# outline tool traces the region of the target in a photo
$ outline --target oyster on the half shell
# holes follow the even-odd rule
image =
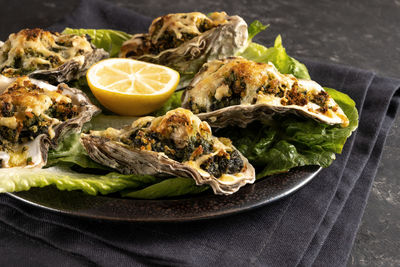
[[[90,66],[99,61],[110,56],[105,50],[94,47],[87,38],[86,36],[82,36],[70,34],[62,34],[55,32],[46,31],[38,28],[33,29],[25,29],[10,35],[7,41],[2,44],[0,48],[0,74],[10,77],[26,75],[32,78],[43,80],[56,84],[77,79],[84,75]]]
[[[213,127],[220,128],[230,125],[236,125],[242,127],[255,120],[270,120],[275,113],[292,113],[302,116],[308,117],[327,124],[339,124],[344,127],[348,126],[349,120],[340,107],[322,87],[314,81],[298,79],[292,75],[280,73],[272,63],[258,63],[239,57],[233,57],[220,60],[216,60],[205,64],[189,85],[182,96],[182,107],[189,109],[201,119],[206,121]]]
[[[247,26],[246,22],[239,16],[229,16],[224,12],[216,12],[212,13],[207,16],[198,12],[186,13],[169,14],[155,19],[152,23],[149,29],[149,33],[137,34],[123,44],[121,48],[120,57],[127,57],[167,66],[173,68],[181,74],[180,88],[186,86],[204,63],[211,60],[232,56],[246,47],[248,35]]]
[[[50,147],[55,148],[66,133],[73,131],[80,131],[83,124],[89,121],[96,114],[101,111],[96,106],[92,105],[86,95],[78,89],[70,88],[65,84],[61,84],[56,87],[42,81],[31,79],[26,76],[15,78],[10,78],[0,75],[0,168],[19,167],[41,167],[45,165],[47,160],[47,152]]]
[[[188,110],[179,108],[168,112],[165,116],[158,117],[143,117],[135,121],[131,125],[121,129],[109,128],[103,131],[93,131],[89,134],[81,134],[81,141],[91,158],[101,164],[108,166],[126,174],[171,175],[175,176],[190,177],[194,179],[197,185],[208,184],[216,194],[232,194],[244,185],[255,181],[255,170],[245,157],[234,147],[229,139],[213,137],[208,123],[202,121]]]

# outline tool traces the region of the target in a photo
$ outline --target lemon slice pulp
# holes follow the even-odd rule
[[[89,86],[92,92],[102,105],[114,112],[121,115],[139,116],[144,115],[159,109],[175,90],[179,82],[179,73],[174,70],[167,67],[131,59],[119,58],[113,58],[101,61],[93,65],[88,71],[86,75]]]

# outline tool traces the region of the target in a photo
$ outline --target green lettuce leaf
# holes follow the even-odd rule
[[[183,90],[175,92],[170,98],[169,98],[167,102],[165,102],[163,106],[158,110],[153,113],[152,116],[161,116],[165,115],[168,111],[181,107],[181,99],[183,92]]]
[[[72,171],[68,168],[62,167],[49,167],[51,168],[38,169],[20,168],[0,169],[0,193],[5,192],[13,192],[29,190],[32,187],[42,187],[50,185],[54,185],[60,190],[81,190],[90,195],[95,195],[99,193],[103,194],[107,194],[119,191],[126,188],[136,188],[145,186],[147,184],[151,184],[159,182],[160,180],[152,176],[140,175],[125,175],[113,172],[106,175],[100,175],[84,173],[80,173]]]
[[[205,185],[201,186],[197,186],[194,180],[191,178],[175,177],[177,178],[170,178],[136,191],[130,191],[126,190],[123,192],[121,192],[121,196],[126,197],[136,198],[143,199],[155,199],[188,195],[198,194],[205,191],[210,188]]]
[[[110,169],[93,161],[88,155],[79,140],[80,134],[73,133],[66,137],[59,145],[56,149],[49,151],[48,156],[47,166],[53,166],[61,164],[65,166],[69,166],[78,165],[83,168],[94,169],[106,170],[110,170]]]
[[[264,63],[272,62],[275,66],[281,73],[288,74],[292,74],[296,77],[302,79],[310,79],[308,71],[305,65],[301,63],[287,54],[285,49],[282,44],[282,40],[279,34],[275,40],[274,47],[268,48],[259,44],[255,43],[250,43],[246,50],[241,53],[240,56],[253,61]]]
[[[131,123],[139,117],[128,116],[108,115],[100,114],[91,120],[89,126],[91,130],[104,130],[110,127],[118,129],[128,125],[133,124]]]
[[[92,160],[88,155],[86,151],[80,142],[80,133],[71,133],[61,141],[58,147],[49,151],[48,156],[47,167],[58,165],[68,166],[71,167],[76,165],[84,169],[92,169],[113,171],[111,169],[99,164]],[[94,118],[89,123],[85,124],[83,131],[92,130],[104,130],[109,127],[117,128],[121,128],[132,123],[137,118],[125,116],[107,115],[100,114]]]
[[[88,85],[87,80],[85,75],[77,80],[74,80],[68,83],[68,86],[73,88],[77,88],[79,89],[86,94],[92,103],[98,107],[101,108],[103,113],[111,114],[112,112],[107,110],[104,106],[102,106],[100,102],[96,99]]]
[[[130,39],[133,35],[120,31],[108,29],[76,29],[66,28],[62,33],[66,34],[87,35],[91,36],[91,43],[98,48],[102,48],[110,54],[110,57],[117,57],[123,42]]]
[[[318,165],[322,167],[328,167],[335,158],[335,153],[341,153],[345,142],[358,125],[358,114],[353,100],[345,94],[339,92],[330,88],[324,88],[335,100],[343,110],[349,119],[349,127],[334,126],[323,124],[306,118],[302,118],[295,116],[276,116],[274,121],[267,124],[262,124],[256,121],[245,128],[231,127],[226,128],[218,132],[218,136],[228,136],[236,147],[242,152],[257,169],[257,178],[288,171],[294,167],[309,165]]]
[[[269,25],[264,25],[258,20],[254,20],[248,27],[248,39],[249,41],[253,39],[257,34],[263,31],[269,27]]]
[[[68,83],[69,87],[76,88],[77,88],[84,92],[88,97],[92,103],[101,109],[103,114],[112,115],[110,114],[115,114],[102,105],[96,98],[92,92],[87,82],[86,76],[84,76],[76,80],[72,81]]]

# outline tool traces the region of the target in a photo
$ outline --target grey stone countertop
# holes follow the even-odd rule
[[[225,11],[230,14],[238,14],[249,22],[256,19],[271,25],[269,29],[256,37],[256,41],[270,46],[277,35],[281,34],[288,54],[296,58],[306,58],[324,62],[330,62],[348,65],[374,71],[381,75],[400,78],[400,0],[376,0],[362,1],[340,0],[336,1],[328,0],[315,1],[311,0],[293,1],[286,0],[274,1],[252,1],[248,0],[214,1],[182,0],[175,1],[165,0],[152,0],[142,1],[119,0],[111,2],[154,18],[167,13],[198,11],[206,13],[213,11]],[[380,165],[367,206],[348,264],[350,266],[400,266],[400,183],[398,166],[400,161],[400,116],[397,116],[386,143]],[[29,8],[24,9],[15,24],[0,25],[0,38],[4,40],[8,33],[17,31],[24,27],[32,27],[49,25],[73,9],[78,1],[45,1],[31,0],[26,3],[38,12],[34,12]],[[0,17],[5,16],[21,5],[21,1],[14,1],[1,6]]]

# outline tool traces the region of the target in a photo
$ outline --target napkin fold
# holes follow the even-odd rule
[[[214,264],[225,266],[246,266],[250,264],[258,266],[342,266],[346,264],[379,162],[386,136],[398,109],[400,100],[400,80],[380,77],[371,72],[344,66],[327,64],[304,60],[313,79],[324,86],[331,87],[348,94],[357,104],[360,115],[360,124],[358,129],[347,142],[343,150],[331,166],[323,170],[307,185],[294,194],[275,203],[242,213],[208,220],[180,223],[127,223],[78,218],[44,210],[26,204],[4,194],[0,195],[0,261],[3,266],[14,265],[50,265],[57,263],[68,266],[87,265],[117,266],[122,265],[177,265],[206,266]],[[79,28],[110,28],[133,33],[146,31],[152,19],[103,1],[87,0],[82,2],[73,13],[49,28],[60,31],[66,27]]]

